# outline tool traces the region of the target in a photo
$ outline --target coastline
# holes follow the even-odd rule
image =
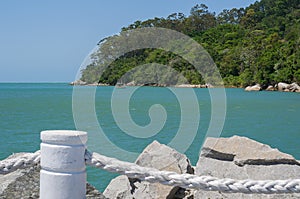
[[[256,84],[251,86],[244,87],[240,87],[231,85],[227,86],[216,86],[208,83],[206,84],[185,84],[171,85],[155,83],[139,84],[135,84],[134,82],[130,82],[126,84],[122,84],[118,83],[115,85],[111,85],[103,83],[87,83],[80,80],[76,80],[78,81],[70,82],[69,85],[74,86],[95,86],[99,87],[104,86],[115,86],[119,88],[132,87],[138,86],[153,87],[162,87],[183,88],[210,88],[208,89],[215,88],[234,88],[245,89],[245,91],[269,91],[290,92],[295,92],[300,93],[300,86],[295,82],[290,84],[283,82],[276,83],[275,85],[261,86],[260,84]]]

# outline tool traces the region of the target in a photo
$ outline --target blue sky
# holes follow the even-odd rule
[[[81,1],[77,0],[65,0],[61,1],[55,0],[48,1],[32,0],[21,1],[19,0],[0,0],[0,82],[69,82],[74,80],[77,72],[82,62],[87,55],[96,45],[99,40],[105,37],[119,32],[121,28],[130,24],[137,20],[143,20],[155,17],[165,17],[175,12],[181,12],[187,15],[193,5],[204,3],[209,7],[209,10],[218,13],[225,9],[229,9],[235,7],[245,7],[256,1],[254,0],[231,0],[227,1],[223,0],[153,0],[149,1],[139,0],[112,0],[108,1],[94,0]]]

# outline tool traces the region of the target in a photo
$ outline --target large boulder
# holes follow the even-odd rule
[[[289,88],[291,92],[300,92],[300,86],[296,83],[292,83],[291,85],[290,83],[290,88]]]
[[[265,144],[262,144],[258,142],[245,137],[234,136],[229,138],[208,138],[205,143],[202,149],[201,155],[205,157],[210,157],[215,159],[219,159],[221,160],[226,158],[228,160],[239,166],[242,166],[246,164],[250,165],[265,164],[263,165],[286,164],[297,164],[299,165],[298,161],[294,159],[291,155],[284,153],[280,152],[278,149],[274,149],[269,146]]]
[[[135,81],[132,81],[128,83],[127,82],[126,86],[135,86],[136,85]]]
[[[0,174],[0,199],[12,199],[21,198],[28,199],[26,198],[35,199],[39,199],[40,171],[40,165],[38,164],[33,166],[22,169],[17,170],[7,174]],[[87,183],[87,187],[86,198],[89,199],[105,199],[102,193],[101,193],[92,186]],[[11,158],[15,158],[24,154],[22,153],[17,153],[7,158],[7,159]]]
[[[290,84],[285,83],[281,82],[277,84],[278,91],[289,91],[290,85]]]
[[[104,192],[105,197],[113,199],[116,198],[122,198],[126,199],[141,198],[153,199],[162,198],[181,198],[188,197],[189,194],[191,194],[190,190],[183,189],[178,187],[172,187],[156,183],[140,182],[135,179],[129,179],[125,176],[120,176],[112,180]],[[155,168],[161,170],[171,171],[176,172],[180,174],[187,173],[193,173],[193,169],[190,164],[188,159],[186,156],[167,146],[155,141],[145,148],[145,149],[137,159],[135,163],[141,166]]]
[[[262,87],[258,84],[257,84],[253,86],[247,86],[245,89],[245,91],[261,91],[262,89]]]
[[[281,152],[276,149],[273,149],[269,146],[244,137],[235,136],[230,138],[208,138],[204,145],[195,171],[196,175],[206,175],[221,178],[227,178],[243,180],[245,179],[262,180],[296,179],[300,179],[300,169],[299,162],[290,155]],[[195,194],[195,198],[230,198],[234,199],[239,198],[252,199],[275,198],[273,199],[290,198],[300,198],[300,194],[275,194],[271,195],[259,194],[224,193],[198,190]]]
[[[291,92],[300,92],[300,86],[296,83],[295,82],[291,84],[288,84],[286,83],[281,82],[277,84],[278,91]]]

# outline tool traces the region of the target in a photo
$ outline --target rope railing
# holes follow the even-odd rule
[[[153,168],[143,167],[136,164],[122,161],[117,159],[104,156],[97,153],[92,153],[86,150],[84,158],[86,164],[95,167],[111,172],[125,175],[130,178],[133,178],[152,183],[160,183],[166,185],[183,187],[181,188],[199,189],[207,191],[215,191],[235,193],[256,194],[294,193],[300,193],[300,179],[278,180],[237,180],[225,178],[221,179],[209,176],[200,176],[188,174],[180,174],[168,171],[161,171]],[[25,153],[20,156],[6,160],[0,162],[0,174],[7,174],[21,168],[26,168],[40,163],[40,151],[36,151],[35,153]]]
[[[39,150],[34,153],[27,153],[21,154],[17,156],[12,156],[11,158],[0,161],[0,174],[7,174],[12,172],[18,169],[29,167],[40,163],[40,150]]]
[[[287,193],[300,193],[300,179],[286,180],[237,180],[225,178],[226,179],[221,179],[209,176],[200,176],[189,174],[179,174],[174,172],[166,171],[162,171],[152,168],[142,167],[133,163],[124,162],[119,160],[101,155],[97,153],[91,153],[86,150],[85,157],[87,164],[107,171],[126,175],[130,178],[136,178],[142,181],[146,181],[152,183],[160,183],[165,185],[183,187],[181,188],[199,189],[207,191],[215,191],[235,193],[256,194],[264,194]]]
[[[58,134],[61,132],[43,131],[41,137],[43,141],[41,145],[41,150],[34,153],[25,153],[16,155],[8,158],[0,162],[0,174],[5,175],[21,168],[30,167],[34,165],[41,164],[40,194],[40,198],[84,198],[86,178],[85,165],[89,165],[95,167],[111,172],[125,175],[131,178],[152,183],[160,183],[165,185],[174,186],[185,188],[209,191],[217,191],[227,193],[264,194],[300,193],[300,179],[274,180],[250,180],[252,179],[238,180],[225,178],[221,179],[210,176],[200,176],[189,174],[180,174],[168,171],[161,171],[153,168],[143,167],[136,164],[122,161],[96,153],[93,153],[86,150],[85,143],[87,139],[85,132],[69,131]],[[65,187],[58,187],[63,183]],[[79,137],[81,139],[74,139]]]

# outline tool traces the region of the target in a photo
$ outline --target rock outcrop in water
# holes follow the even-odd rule
[[[75,80],[77,81],[71,82],[69,84],[74,86],[77,85],[87,85],[87,83],[83,81],[79,80]]]
[[[260,85],[258,84],[257,84],[253,86],[247,86],[245,89],[245,91],[261,91],[262,89]]]
[[[300,86],[296,83],[289,84],[287,83],[280,82],[274,86],[270,85],[264,89],[267,91],[273,91],[290,92],[300,92]],[[253,86],[247,86],[245,89],[245,91],[259,91],[263,90],[261,86],[258,84],[257,84]]]
[[[296,83],[289,84],[280,82],[280,84],[279,82],[276,86],[278,89],[278,91],[289,92],[300,92],[300,86]]]
[[[274,86],[270,85],[266,88],[266,91],[275,91],[275,90]]]

